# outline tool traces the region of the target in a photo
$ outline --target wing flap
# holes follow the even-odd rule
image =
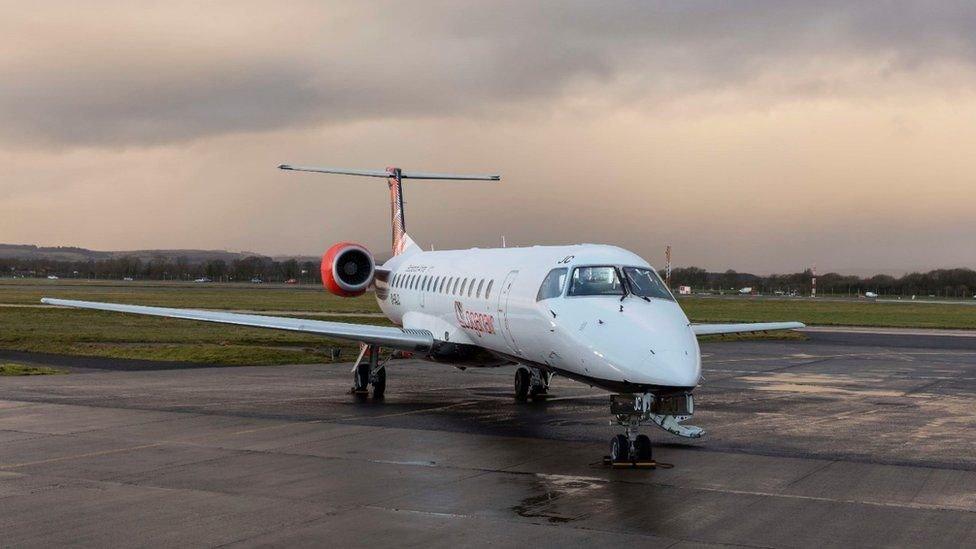
[[[215,311],[144,306],[97,302],[43,298],[42,303],[59,306],[192,320],[318,334],[335,338],[350,340],[391,348],[419,352],[428,351],[433,345],[433,337],[430,332],[423,330],[405,330],[401,328],[294,318],[234,313]]]
[[[774,322],[770,323],[747,323],[725,324],[698,324],[692,325],[692,329],[697,336],[742,333],[765,331],[788,330],[804,328],[805,324],[798,322]]]

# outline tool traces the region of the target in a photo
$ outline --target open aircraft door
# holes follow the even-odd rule
[[[497,308],[497,316],[500,324],[499,329],[508,346],[515,355],[521,355],[521,351],[511,329],[508,314],[510,294],[515,279],[519,271],[514,269],[507,274],[501,286],[501,290],[498,295]]]

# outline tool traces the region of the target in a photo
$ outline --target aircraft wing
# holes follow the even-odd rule
[[[200,310],[157,307],[59,299],[43,298],[42,303],[60,306],[192,320],[319,334],[325,336],[377,345],[384,347],[415,352],[426,352],[433,346],[433,335],[425,330],[406,330],[402,328],[304,319]]]
[[[692,329],[697,336],[709,335],[743,333],[764,331],[785,330],[804,328],[805,324],[798,322],[773,322],[771,323],[748,323],[726,324],[693,324]]]

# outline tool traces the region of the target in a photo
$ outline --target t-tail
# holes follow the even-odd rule
[[[392,249],[395,256],[403,253],[415,244],[406,232],[403,199],[402,182],[406,179],[485,181],[500,181],[500,175],[474,175],[452,174],[420,172],[407,172],[395,167],[389,167],[384,170],[369,170],[300,166],[282,164],[278,168],[286,170],[371,177],[386,178],[390,191],[392,239]]]

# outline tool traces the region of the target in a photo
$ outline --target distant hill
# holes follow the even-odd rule
[[[203,263],[207,261],[222,260],[229,262],[247,257],[270,257],[263,254],[245,251],[239,252],[231,252],[223,250],[203,250],[191,249],[157,250],[103,251],[98,251],[75,247],[42,247],[30,245],[0,244],[0,258],[7,259],[42,260],[81,262],[127,257],[137,258],[143,261],[148,261],[154,258],[163,257],[170,260],[185,256],[190,263]],[[304,260],[300,257],[296,257],[300,261]]]

